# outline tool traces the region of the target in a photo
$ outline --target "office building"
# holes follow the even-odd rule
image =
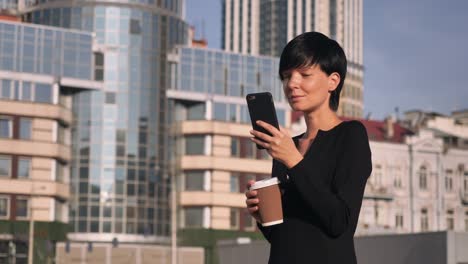
[[[166,102],[166,86],[169,68],[166,59],[167,51],[176,44],[187,44],[188,25],[183,21],[183,1],[110,1],[106,2],[92,1],[81,2],[71,1],[26,1],[23,16],[28,22],[84,30],[94,33],[96,38],[94,63],[100,74],[94,77],[104,82],[103,90],[78,94],[72,98],[75,118],[72,139],[73,148],[71,166],[70,224],[72,228],[69,238],[75,241],[89,241],[110,242],[115,238],[121,243],[168,243],[171,229],[170,215],[170,183],[168,161],[169,147],[167,143],[167,116],[171,111]]]
[[[248,179],[261,179],[270,177],[272,160],[265,150],[260,150],[249,140],[251,125],[245,98],[246,94],[255,92],[268,91],[273,95],[280,125],[288,128],[290,121],[290,108],[284,97],[280,81],[276,77],[278,66],[278,59],[273,57],[245,55],[209,49],[179,47],[170,55],[171,71],[170,85],[167,94],[171,111],[171,133],[173,137],[170,144],[174,146],[171,158],[174,170],[173,174],[179,191],[177,199],[178,209],[179,238],[182,245],[202,246],[206,248],[208,263],[213,263],[213,251],[216,239],[228,236],[252,236],[259,237],[259,233],[253,232],[256,228],[255,222],[245,210],[244,190]]]
[[[66,239],[70,196],[70,179],[69,170],[72,160],[71,131],[75,121],[72,114],[73,102],[72,98],[76,94],[102,90],[102,83],[94,80],[93,54],[92,50],[94,39],[91,33],[74,30],[68,30],[36,25],[0,21],[0,263],[25,263],[28,251],[28,230],[34,223],[35,260],[45,262],[53,253],[54,242]]]
[[[222,5],[222,48],[228,51],[257,55],[280,56],[285,45],[296,36],[304,32],[313,31],[321,32],[340,43],[346,53],[348,61],[348,71],[345,84],[342,93],[340,106],[337,114],[344,116],[361,118],[363,114],[363,78],[364,74],[363,59],[363,11],[362,0],[261,0],[257,1],[249,0],[223,0]]]

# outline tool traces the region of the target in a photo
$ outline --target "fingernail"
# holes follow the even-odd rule
[[[256,122],[257,124],[260,123],[260,120],[257,120]]]

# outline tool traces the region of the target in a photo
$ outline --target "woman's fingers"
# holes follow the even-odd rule
[[[252,215],[256,213],[257,213],[258,209],[258,206],[252,206],[254,207],[249,207],[247,208],[248,212]]]
[[[282,135],[280,131],[275,127],[266,122],[258,120],[256,123],[260,126],[264,128],[274,136],[280,136]]]
[[[261,141],[269,142],[273,140],[273,138],[269,135],[266,134],[259,131],[253,130],[251,130],[250,133],[252,135],[259,139],[263,140]]]
[[[265,148],[266,149],[268,149],[270,146],[270,144],[265,142],[261,140],[259,140],[255,138],[251,138],[252,141],[257,144]]]
[[[259,203],[259,199],[257,198],[253,198],[255,199],[247,199],[246,201],[246,205],[249,207],[255,206]]]

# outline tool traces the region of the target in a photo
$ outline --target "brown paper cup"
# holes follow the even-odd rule
[[[271,178],[260,181],[255,182],[250,188],[250,190],[257,190],[257,196],[259,200],[258,208],[262,226],[269,226],[277,224],[283,223],[283,215],[281,199],[281,195],[278,184],[281,182],[275,177]]]

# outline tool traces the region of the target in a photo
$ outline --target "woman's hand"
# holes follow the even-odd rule
[[[251,138],[252,141],[264,147],[271,156],[276,160],[281,162],[289,168],[290,168],[297,164],[303,157],[297,149],[292,138],[286,129],[280,127],[280,130],[273,126],[265,122],[261,121],[255,122],[260,126],[264,128],[273,135],[272,136],[255,130],[251,130],[250,133],[257,138]]]
[[[245,195],[247,199],[246,200],[247,209],[250,215],[255,218],[257,222],[261,223],[260,214],[259,216],[258,207],[259,199],[258,199],[256,190],[250,190],[250,187],[256,182],[250,179],[246,186],[246,190]]]

